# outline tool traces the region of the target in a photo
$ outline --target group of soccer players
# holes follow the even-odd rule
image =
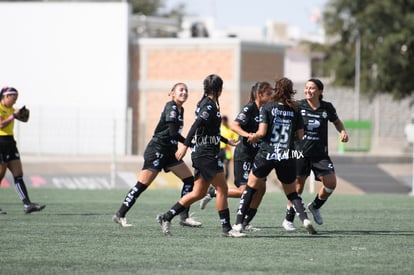
[[[202,224],[189,216],[188,210],[193,203],[200,200],[201,209],[214,197],[222,228],[222,237],[246,237],[245,231],[258,230],[250,224],[266,191],[266,177],[274,169],[288,200],[286,216],[282,224],[287,231],[295,231],[294,219],[297,214],[303,225],[310,234],[316,234],[316,230],[308,218],[301,195],[307,178],[313,170],[316,179],[321,181],[323,185],[314,200],[306,206],[317,224],[323,224],[320,208],[336,188],[336,179],[334,167],[328,153],[327,135],[328,121],[333,123],[340,134],[340,141],[348,142],[348,135],[332,104],[321,99],[324,88],[323,83],[317,79],[309,79],[306,83],[304,91],[305,98],[298,101],[294,99],[295,92],[291,79],[285,78],[277,79],[273,88],[268,82],[257,82],[252,88],[249,102],[244,106],[230,127],[240,136],[238,140],[224,138],[220,132],[221,119],[219,99],[223,88],[223,81],[220,76],[213,74],[206,77],[203,82],[203,95],[196,107],[195,120],[185,138],[181,134],[184,113],[183,104],[188,96],[188,87],[183,83],[176,83],[170,93],[172,100],[166,104],[152,138],[148,144],[144,154],[144,164],[137,183],[127,194],[120,208],[113,217],[113,221],[124,227],[132,226],[126,220],[125,215],[139,196],[151,183],[162,169],[167,172],[171,171],[184,182],[181,197],[169,210],[156,216],[164,235],[168,236],[172,235],[170,228],[171,221],[175,216],[180,215],[180,225],[198,227]],[[234,180],[237,190],[230,192],[227,184],[222,162],[220,158],[220,141],[236,147],[234,155]],[[235,224],[231,225],[227,198],[231,193],[240,198]],[[182,160],[190,146],[193,170],[194,176]],[[177,147],[180,141],[184,146]]]
[[[231,124],[230,128],[239,135],[238,140],[223,137],[220,130],[222,120],[219,101],[223,87],[223,81],[219,75],[211,74],[203,80],[203,94],[196,107],[195,120],[185,138],[181,135],[184,118],[184,104],[188,97],[188,86],[184,83],[176,83],[170,91],[171,100],[166,103],[153,135],[144,152],[144,163],[136,185],[129,190],[120,207],[113,217],[113,221],[123,227],[132,227],[125,217],[138,198],[153,181],[161,170],[173,172],[183,183],[180,199],[167,211],[157,216],[163,232],[167,237],[171,235],[170,224],[172,219],[179,214],[182,226],[200,227],[202,224],[189,215],[189,207],[198,200],[202,210],[214,196],[222,228],[222,237],[245,237],[244,231],[260,230],[252,226],[251,222],[255,215],[266,190],[266,178],[274,169],[288,200],[286,214],[282,224],[285,230],[290,231],[296,230],[294,219],[297,214],[303,225],[311,235],[317,232],[308,217],[301,195],[307,178],[312,170],[317,180],[321,181],[323,185],[312,202],[306,205],[318,225],[324,224],[320,209],[336,188],[336,177],[334,167],[328,153],[328,122],[333,123],[339,133],[341,142],[348,142],[348,135],[332,104],[323,100],[324,84],[318,79],[310,79],[305,83],[304,98],[298,101],[294,99],[295,91],[291,80],[285,77],[276,80],[274,87],[266,81],[255,83],[252,87],[249,100]],[[25,214],[43,210],[45,206],[31,202],[24,182],[21,162],[13,135],[14,119],[27,122],[30,112],[24,107],[16,109],[12,106],[17,102],[18,92],[14,87],[4,87],[0,93],[0,181],[8,168],[13,173],[16,189],[24,205]],[[220,142],[236,147],[234,151],[234,183],[237,188],[229,190],[220,152]],[[240,198],[235,224],[231,225],[227,197]],[[191,146],[191,157],[194,175],[182,159]],[[184,145],[179,148],[179,141]],[[1,214],[7,213],[0,209]]]

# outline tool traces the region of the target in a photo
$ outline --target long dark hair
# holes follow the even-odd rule
[[[206,77],[203,82],[203,87],[204,91],[203,96],[196,106],[198,106],[202,100],[206,97],[213,94],[217,101],[218,106],[219,105],[219,101],[218,100],[219,94],[222,90],[223,85],[223,81],[221,77],[215,74],[211,74]]]
[[[271,86],[269,82],[263,81],[261,82],[257,82],[252,86],[250,94],[249,102],[255,102],[256,98],[257,100],[257,95],[263,93],[265,89]]]
[[[295,91],[293,89],[293,82],[289,79],[285,77],[282,78],[276,81],[275,86],[275,92],[273,98],[276,102],[277,101],[281,102],[290,107],[296,111],[297,111],[298,107],[297,103],[293,98],[294,93],[295,95]]]

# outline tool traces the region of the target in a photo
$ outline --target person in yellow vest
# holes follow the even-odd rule
[[[0,92],[0,184],[8,168],[13,176],[16,189],[24,205],[24,212],[27,214],[34,212],[43,210],[46,206],[37,204],[30,201],[26,186],[23,179],[23,171],[19,151],[18,151],[14,137],[14,121],[17,120],[24,122],[28,122],[30,111],[24,107],[17,109],[13,107],[17,100],[18,96],[18,91],[12,87],[3,87]],[[1,214],[6,214],[5,212],[0,210]]]
[[[223,143],[225,142],[220,142],[220,150],[219,157],[222,161],[225,173],[225,178],[227,182],[229,175],[229,167],[233,157],[233,150],[230,145]],[[238,136],[235,132],[231,130],[229,125],[228,122],[228,117],[223,115],[220,130],[221,136],[229,140],[230,139],[238,140]]]

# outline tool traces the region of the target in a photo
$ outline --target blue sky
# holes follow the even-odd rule
[[[322,12],[324,5],[330,0],[165,0],[165,4],[167,8],[171,8],[179,3],[183,3],[187,6],[186,10],[189,15],[209,16],[215,18],[216,28],[224,28],[228,26],[254,26],[261,27],[265,25],[267,20],[271,20],[279,22],[285,22],[292,26],[298,27],[304,32],[314,32],[318,26],[311,20],[312,15],[316,14],[318,10]]]

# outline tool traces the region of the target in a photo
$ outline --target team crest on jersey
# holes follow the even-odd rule
[[[328,116],[326,111],[323,111],[322,116],[325,120],[327,117]]]
[[[201,113],[200,116],[202,118],[206,120],[209,118],[209,113],[205,111]]]
[[[177,112],[173,110],[171,111],[170,112],[169,117],[171,118],[175,118],[177,116]]]
[[[244,121],[246,119],[246,115],[244,113],[240,113],[237,118],[239,120]]]

